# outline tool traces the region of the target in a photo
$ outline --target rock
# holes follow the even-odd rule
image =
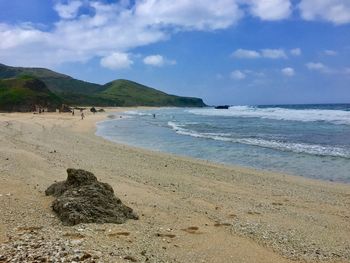
[[[138,219],[138,217],[130,207],[124,205],[119,198],[116,197],[111,186],[105,183],[99,182],[95,176],[90,172],[83,170],[67,169],[68,176],[66,181],[55,183],[52,185],[45,191],[46,195],[52,195],[58,198],[52,204],[53,209],[64,224],[69,225],[75,225],[81,223],[123,223],[128,219]]]
[[[71,106],[70,108],[68,105],[64,104],[62,104],[59,110],[61,111],[59,112],[72,112]]]
[[[97,179],[93,174],[93,173],[83,170],[79,169],[74,169],[69,168],[67,171],[68,176],[66,181],[64,181],[52,184],[51,186],[46,189],[45,194],[48,195],[52,195],[56,197],[61,196],[66,190],[78,187],[95,183],[97,183]]]

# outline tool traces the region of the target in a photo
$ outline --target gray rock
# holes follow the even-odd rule
[[[45,191],[46,195],[52,195],[56,197],[52,205],[53,209],[64,224],[69,225],[75,225],[81,223],[123,223],[128,219],[138,219],[138,217],[131,208],[123,204],[120,199],[115,196],[112,187],[105,183],[99,182],[95,176],[90,172],[82,170],[71,169],[67,169],[68,176],[66,181],[55,183],[52,185]]]

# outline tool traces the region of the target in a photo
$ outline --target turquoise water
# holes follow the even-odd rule
[[[123,113],[123,118],[111,119],[98,124],[97,135],[102,136],[110,140],[148,149],[188,156],[221,163],[238,165],[281,172],[308,177],[341,182],[350,182],[350,104],[341,105],[299,105],[277,106],[235,106],[228,109],[219,110],[212,108],[171,108],[156,110],[149,110],[131,111]]]

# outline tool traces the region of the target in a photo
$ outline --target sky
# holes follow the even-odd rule
[[[45,67],[82,80],[103,84],[116,79],[129,79],[173,94],[200,97],[209,105],[220,104],[239,105],[313,103],[350,103],[350,0],[163,0],[0,0],[0,63],[12,66]]]

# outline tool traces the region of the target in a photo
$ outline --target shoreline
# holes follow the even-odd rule
[[[349,242],[350,228],[348,222],[350,215],[350,186],[342,183],[324,181],[236,166],[219,164],[171,154],[152,151],[112,142],[96,135],[96,122],[105,120],[111,108],[104,113],[90,114],[82,121],[67,114],[46,113],[42,115],[24,114],[0,114],[1,149],[0,154],[0,209],[7,212],[0,216],[0,241],[13,242],[8,238],[16,239],[19,226],[42,225],[47,238],[56,237],[70,243],[72,238],[62,235],[68,232],[81,232],[85,235],[76,246],[80,249],[98,251],[102,253],[103,262],[129,262],[124,256],[131,255],[140,262],[146,261],[145,255],[153,262],[291,262],[324,260],[328,262],[345,262],[350,260]],[[50,210],[51,197],[44,196],[43,191],[55,180],[63,180],[66,176],[65,169],[70,167],[85,169],[94,173],[102,181],[111,184],[117,196],[140,215],[140,220],[128,222],[122,225],[105,224],[101,225],[90,224],[74,227],[63,227]],[[129,232],[128,236],[122,237],[108,235],[120,231]],[[194,226],[199,228],[192,232],[187,229]],[[122,107],[120,111],[128,110]]]
[[[350,186],[350,182],[340,181],[333,181],[329,179],[313,178],[301,175],[275,170],[270,170],[261,168],[257,168],[249,166],[245,166],[237,164],[226,163],[222,162],[217,162],[210,160],[192,157],[190,156],[178,154],[147,148],[136,146],[121,142],[115,141],[108,139],[101,135],[96,135],[97,129],[97,123],[108,121],[108,115],[102,119],[95,122],[94,135],[103,139],[107,141],[118,145],[132,148],[136,150],[140,150],[154,154],[167,155],[170,157],[182,159],[187,160],[191,160],[206,165],[210,164],[243,171],[244,169],[247,172],[251,171],[255,173],[260,173],[270,175],[285,177],[295,178],[295,180],[311,180],[311,182],[317,182],[329,184],[342,185],[346,185]],[[156,107],[140,107],[138,108],[130,108],[126,110],[121,109],[115,113],[123,113],[130,110],[134,110],[153,109],[160,109]],[[109,113],[114,113],[112,107]]]

